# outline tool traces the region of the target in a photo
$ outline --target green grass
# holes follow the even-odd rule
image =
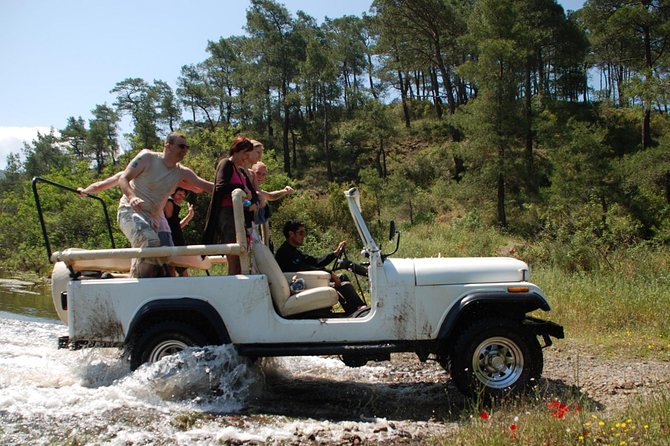
[[[454,433],[432,440],[430,444],[465,446],[534,445],[614,445],[618,446],[639,445],[670,445],[670,400],[667,395],[660,394],[644,399],[640,399],[630,406],[608,416],[584,406],[579,399],[570,399],[545,401],[540,398],[521,401],[517,400],[484,409],[473,408],[469,411],[464,411],[459,427]]]
[[[648,278],[645,274],[633,275],[626,275],[619,271],[603,271],[595,273],[567,273],[553,268],[549,269],[542,268],[534,270],[533,281],[543,288],[552,305],[551,319],[559,322],[565,327],[566,336],[587,341],[610,353],[636,357],[653,357],[657,359],[670,360],[670,325],[668,321],[670,302],[670,288],[664,283],[666,278]]]

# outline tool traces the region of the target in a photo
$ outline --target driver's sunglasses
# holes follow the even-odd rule
[[[187,150],[191,147],[189,145],[184,143],[179,143],[181,144],[177,144],[177,147],[182,150]]]

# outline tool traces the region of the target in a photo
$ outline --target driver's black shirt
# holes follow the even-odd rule
[[[336,257],[335,253],[330,253],[318,259],[312,256],[304,254],[298,248],[291,246],[286,240],[275,253],[275,258],[280,268],[283,272],[312,271],[313,270],[324,270],[327,265],[333,261]]]

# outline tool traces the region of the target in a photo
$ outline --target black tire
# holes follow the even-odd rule
[[[521,323],[507,319],[495,318],[478,321],[469,326],[457,337],[449,356],[450,374],[459,390],[467,396],[480,396],[487,400],[521,392],[536,383],[542,372],[543,366],[543,355],[537,337],[524,328]]]
[[[162,357],[177,353],[189,347],[196,346],[204,346],[208,344],[207,337],[197,329],[186,323],[175,321],[163,321],[148,327],[138,335],[130,347],[130,364],[131,370],[135,370],[144,363],[151,363],[160,360]]]

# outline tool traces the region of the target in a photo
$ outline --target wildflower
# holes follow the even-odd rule
[[[489,413],[485,411],[482,411],[480,414],[480,418],[483,420],[485,420],[489,418]]]
[[[550,416],[560,419],[563,419],[565,415],[569,410],[569,407],[565,404],[558,401],[554,401],[547,403],[547,408],[551,411]]]
[[[518,439],[517,434],[517,430],[518,428],[516,424],[511,424],[509,427],[511,431],[511,438],[512,440],[516,440]]]

